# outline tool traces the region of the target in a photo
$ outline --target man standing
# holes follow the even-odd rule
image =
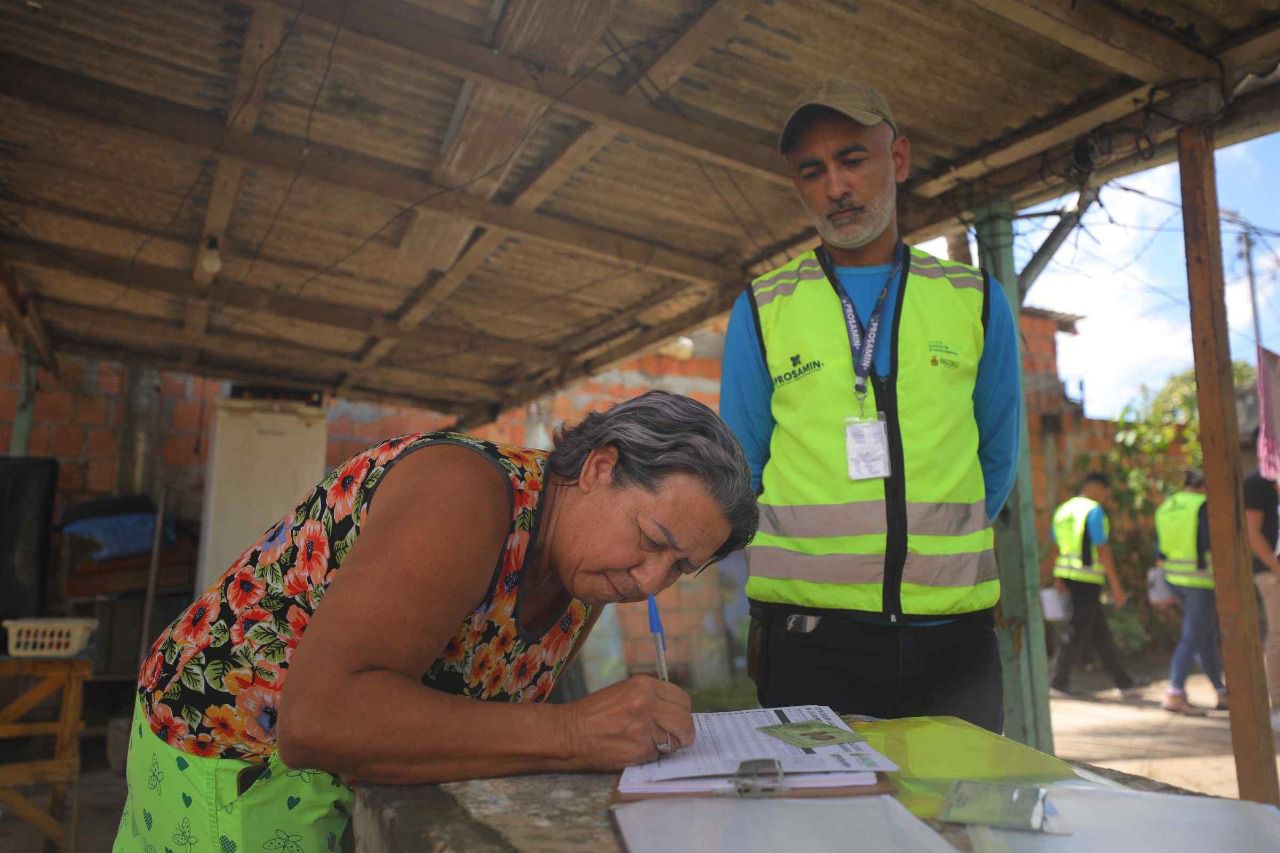
[[[1264,655],[1271,705],[1271,724],[1274,731],[1280,732],[1280,561],[1276,558],[1277,542],[1280,525],[1277,515],[1278,503],[1277,482],[1263,477],[1256,469],[1244,481],[1244,499],[1249,545],[1253,556],[1254,578],[1264,609],[1267,629],[1264,646]]]
[[[1011,310],[1000,285],[974,268],[907,248],[898,237],[896,195],[910,168],[910,147],[880,94],[859,82],[829,81],[788,112],[779,145],[801,200],[821,239],[821,246],[756,279],[734,306],[726,338],[721,395],[722,415],[744,446],[759,493],[762,527],[747,553],[752,619],[749,664],[762,705],[827,704],[841,712],[890,717],[933,714],[956,715],[999,733],[1003,720],[1001,666],[991,610],[1000,596],[991,523],[1011,490],[1019,440],[1021,394],[1017,342]]]
[[[1089,644],[1121,692],[1135,685],[1121,663],[1104,614],[1100,598],[1104,583],[1109,584],[1114,604],[1122,608],[1129,597],[1120,584],[1109,544],[1110,524],[1102,505],[1109,496],[1109,479],[1104,473],[1094,472],[1086,475],[1080,494],[1059,506],[1053,515],[1051,532],[1053,543],[1049,559],[1053,566],[1053,577],[1070,595],[1072,614],[1067,624],[1052,668],[1051,687],[1060,693],[1071,694],[1069,684],[1072,667]]]
[[[1185,686],[1192,662],[1198,658],[1202,669],[1218,692],[1216,710],[1227,710],[1227,692],[1223,682],[1214,578],[1209,550],[1208,516],[1203,474],[1197,471],[1187,471],[1184,478],[1184,487],[1160,505],[1155,514],[1157,553],[1163,567],[1166,582],[1181,605],[1183,619],[1179,642],[1173,654],[1170,667],[1170,684],[1163,701],[1164,709],[1177,713],[1187,713],[1193,709],[1186,696]]]

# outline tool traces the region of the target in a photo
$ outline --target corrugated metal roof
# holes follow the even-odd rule
[[[493,0],[297,0],[46,2],[0,6],[0,143],[6,155],[3,246],[58,346],[157,361],[198,348],[194,370],[335,387],[473,414],[516,402],[725,310],[754,265],[795,252],[810,228],[773,150],[778,122],[796,94],[831,76],[858,76],[884,91],[913,147],[913,174],[900,199],[915,233],[944,228],[996,186],[1019,200],[1067,188],[1062,152],[1106,120],[1132,122],[1104,138],[1135,137],[1161,116],[1140,108],[1152,81],[1160,98],[1186,81],[1134,79],[1138,66],[1089,45],[1112,38],[1105,30],[1067,44],[1053,28],[1036,31],[999,3],[958,0],[616,0],[594,19],[572,0],[531,0],[504,23]],[[1280,11],[1262,0],[1118,0],[1089,10],[1150,41],[1150,62],[1210,68],[1223,48],[1255,69],[1280,56]],[[1276,127],[1280,98],[1260,85],[1234,134]],[[205,289],[194,272],[207,229],[219,247],[222,268]],[[235,91],[246,92],[252,134],[226,133]],[[190,299],[210,300],[209,320],[192,335],[187,328]],[[546,16],[575,28],[571,45],[554,43]],[[1132,162],[1102,152],[1100,168],[1130,168]],[[664,81],[661,92],[642,73],[656,62]],[[256,84],[236,79],[257,60]],[[545,63],[578,65],[574,77]],[[466,115],[478,97],[490,112]]]

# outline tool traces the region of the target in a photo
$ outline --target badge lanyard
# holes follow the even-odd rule
[[[865,417],[865,402],[867,395],[867,379],[870,374],[886,301],[892,283],[900,275],[904,265],[905,246],[900,241],[895,247],[893,265],[877,298],[865,328],[857,316],[853,302],[832,270],[826,270],[841,303],[846,326],[855,373],[855,396],[858,401],[861,415]]]

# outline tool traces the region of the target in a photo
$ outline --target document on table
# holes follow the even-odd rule
[[[858,797],[806,800],[735,799],[731,798],[650,800],[612,807],[615,820],[628,853],[778,853],[823,853],[841,850],[906,851],[913,853],[947,853],[955,851],[937,832],[910,813],[890,796]]]
[[[715,713],[694,714],[696,738],[694,745],[648,763],[625,768],[619,784],[620,793],[641,793],[707,791],[732,788],[731,778],[736,774],[742,762],[754,759],[775,759],[785,774],[787,787],[829,787],[875,784],[875,771],[896,771],[898,767],[862,740],[819,747],[801,747],[792,745],[759,731],[759,727],[809,720],[814,720],[846,731],[850,728],[829,707],[812,705]]]

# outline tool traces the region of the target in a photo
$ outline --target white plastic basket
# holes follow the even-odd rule
[[[3,625],[8,633],[8,654],[13,657],[69,658],[76,656],[84,650],[90,637],[98,624],[98,620],[91,618],[30,618],[4,620]]]

